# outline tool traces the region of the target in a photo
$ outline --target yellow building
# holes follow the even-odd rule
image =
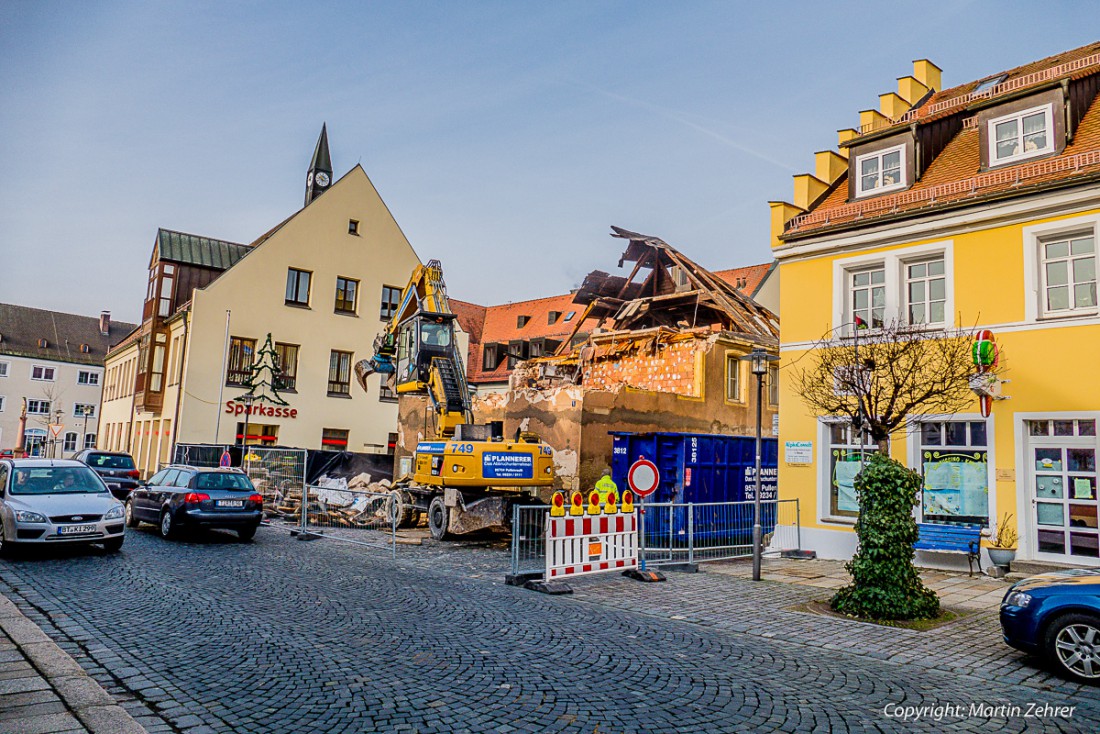
[[[99,447],[131,452],[145,477],[169,460],[174,443],[255,443],[313,449],[327,448],[372,453],[391,453],[397,418],[397,396],[382,389],[378,375],[372,376],[366,394],[354,383],[354,361],[370,356],[373,340],[393,311],[418,258],[363,169],[359,165],[333,182],[326,133],[322,131],[307,178],[306,206],[247,246],[160,229],[152,252],[142,325],[107,356]],[[256,404],[246,422],[247,406],[239,397],[248,392],[251,367],[270,333],[278,370],[275,389],[286,405]]]
[[[801,499],[803,546],[831,558],[848,558],[856,547],[852,461],[860,458],[859,438],[846,423],[811,413],[794,389],[795,364],[826,334],[849,340],[857,323],[871,330],[894,321],[935,330],[992,329],[1001,351],[1004,400],[994,401],[989,418],[982,417],[976,396],[971,411],[950,415],[914,416],[908,430],[892,439],[891,454],[926,476],[917,518],[924,522],[976,522],[988,527],[1008,513],[1020,536],[1017,559],[1100,566],[1096,459],[1100,393],[1091,386],[1100,358],[1100,319],[1096,293],[1097,241],[1100,209],[1100,42],[949,89],[941,90],[939,68],[925,60],[914,62],[913,74],[898,80],[897,91],[879,96],[879,109],[860,112],[860,128],[839,131],[839,150],[817,152],[815,173],[795,177],[794,202],[772,202],[773,248],[782,278],[780,492]],[[954,557],[918,552],[918,563],[952,565]]]

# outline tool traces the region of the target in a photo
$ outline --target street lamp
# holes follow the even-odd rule
[[[84,420],[82,439],[82,444],[84,448],[87,448],[87,424],[89,416],[94,409],[91,405],[85,405],[81,407]]]
[[[52,428],[50,431],[52,435],[52,448],[50,454],[52,458],[57,458],[58,449],[57,451],[58,434],[53,434]],[[61,422],[61,417],[63,412],[60,408],[55,411],[55,416],[54,425],[59,425]]]
[[[760,349],[754,349],[747,358],[751,365],[751,372],[757,377],[756,404],[755,478],[754,505],[754,520],[752,533],[753,541],[753,580],[758,582],[761,578],[762,537],[761,513],[762,467],[762,394],[764,377],[767,373],[769,362],[778,359]]]

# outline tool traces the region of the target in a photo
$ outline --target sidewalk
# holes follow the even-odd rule
[[[6,734],[142,734],[146,731],[93,679],[72,658],[55,644],[6,597],[0,595],[0,732]]]
[[[1004,579],[997,579],[977,573],[972,577],[963,572],[955,572],[930,569],[919,569],[921,577],[925,584],[939,595],[941,603],[946,607],[981,610],[997,609],[1005,593],[1012,582]],[[844,567],[844,561],[825,560],[769,559],[762,560],[761,579],[827,589],[838,589],[850,583],[850,577]],[[752,578],[751,558],[728,562],[707,563],[707,571],[745,578]]]

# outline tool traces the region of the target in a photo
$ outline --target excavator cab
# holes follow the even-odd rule
[[[425,313],[421,311],[399,325],[397,337],[396,391],[400,393],[422,390],[430,382],[433,359],[440,359],[451,365],[457,357],[454,336],[454,314],[445,313]]]

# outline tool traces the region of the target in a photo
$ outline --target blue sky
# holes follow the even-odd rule
[[[721,269],[769,260],[767,200],[791,198],[791,175],[813,169],[813,152],[836,146],[836,129],[849,127],[924,56],[943,68],[946,87],[1097,40],[1088,5],[1051,2],[791,3],[687,2],[194,2],[190,3],[0,1],[0,301],[137,320],[151,247],[158,226],[247,243],[300,207],[308,162],[322,122],[327,122],[337,176],[361,162],[421,258],[441,258],[452,296],[487,304],[565,293],[593,269],[614,270],[623,243],[608,236],[610,224],[660,236],[706,267]]]

